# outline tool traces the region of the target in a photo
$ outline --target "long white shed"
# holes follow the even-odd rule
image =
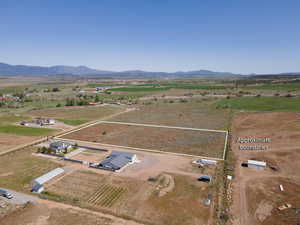
[[[64,171],[62,168],[57,168],[37,178],[32,181],[31,182],[31,183],[33,186],[38,185],[42,185],[47,182],[54,178],[55,177],[65,172]]]
[[[266,162],[262,161],[250,160],[249,159],[247,163],[249,168],[264,169],[268,166],[267,165]]]

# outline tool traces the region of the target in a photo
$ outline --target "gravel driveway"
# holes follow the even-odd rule
[[[24,204],[28,202],[32,202],[37,200],[38,198],[39,197],[35,196],[18,192],[7,189],[3,189],[11,193],[13,196],[13,198],[12,199],[8,199],[4,197],[1,196],[0,199],[10,203],[19,205]],[[0,189],[2,189],[1,187]]]

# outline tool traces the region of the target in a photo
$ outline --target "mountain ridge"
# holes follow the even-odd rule
[[[204,76],[213,77],[223,77],[250,76],[254,76],[259,74],[245,75],[228,72],[217,72],[203,69],[199,70],[188,71],[166,72],[152,72],[140,70],[131,70],[116,72],[118,71],[103,70],[93,69],[83,65],[77,66],[56,65],[54,66],[42,66],[20,65],[12,65],[4,63],[0,63],[0,76],[53,76],[57,75],[70,76],[98,76],[121,77],[167,77],[206,77]],[[291,72],[287,73],[280,73],[278,74],[295,75],[299,75],[299,72]]]

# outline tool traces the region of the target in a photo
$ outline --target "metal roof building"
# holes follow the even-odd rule
[[[264,169],[265,169],[267,165],[266,162],[263,161],[249,160],[247,162],[249,168]]]
[[[113,171],[117,171],[121,169],[127,165],[128,164],[133,163],[136,159],[136,155],[134,154],[129,153],[125,152],[112,151],[112,152],[106,159],[99,163],[98,167],[104,169]]]
[[[55,177],[65,172],[64,171],[62,168],[57,168],[53,170],[33,180],[31,183],[33,186],[37,185],[41,185],[49,181]]]

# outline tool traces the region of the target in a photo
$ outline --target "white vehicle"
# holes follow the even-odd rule
[[[6,197],[8,199],[12,199],[13,197],[13,195],[7,191],[2,189],[0,189],[0,196]]]

